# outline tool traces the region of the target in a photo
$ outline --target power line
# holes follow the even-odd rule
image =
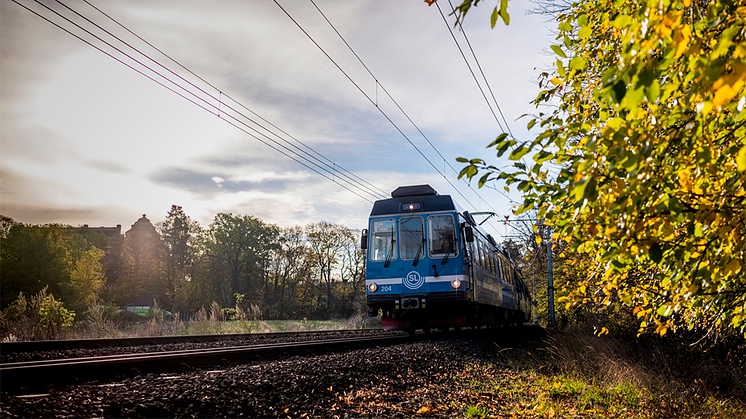
[[[476,208],[446,176],[445,173],[440,171],[434,164],[413,142],[386,113],[378,106],[377,99],[374,101],[324,49],[277,0],[273,1],[306,36],[345,76],[360,92],[364,97],[370,101],[419,154],[423,158],[440,174],[443,176],[446,181],[472,208]],[[443,160],[455,173],[459,173],[445,158],[419,127],[415,123],[387,90],[346,40],[316,4],[313,0],[311,2],[317,10],[370,75],[397,107]],[[468,187],[487,205],[495,211],[494,208],[467,184]],[[514,201],[503,193],[498,191],[507,197],[512,202]]]
[[[440,174],[441,174],[449,185],[467,202],[473,207],[475,206],[461,193],[420,149],[414,143],[389,116],[377,104],[352,78],[324,49],[290,14],[277,0],[273,1],[288,17],[309,39],[338,69],[360,92],[365,97],[370,101],[389,122],[409,143],[420,155],[424,159]]]
[[[411,118],[408,114],[399,104],[378,79],[348,42],[327,17],[315,2],[314,0],[311,0],[311,2],[317,10],[342,41],[365,69],[374,80],[377,86],[380,86],[383,91],[412,125],[435,151],[448,166],[457,174],[459,173],[447,159],[443,155],[419,127]],[[474,190],[470,183],[465,182],[468,188],[472,190],[479,199],[495,212],[497,211],[485,200],[482,197],[478,192]],[[508,199],[512,203],[516,202],[511,197],[502,191],[496,190],[499,193]],[[490,92],[497,106],[497,102],[490,88]],[[472,52],[476,61],[477,58],[472,48]],[[484,78],[484,74],[482,71],[480,66],[479,68]],[[502,112],[498,105],[498,109],[502,116]],[[502,120],[505,120],[504,115]],[[506,125],[507,127],[507,121],[505,121]],[[471,45],[469,43],[470,48],[471,50]],[[376,101],[376,107],[377,105],[377,99]],[[443,175],[445,177],[444,172]]]
[[[332,164],[342,172],[347,174],[382,194],[386,196],[386,192],[378,188],[334,162],[304,143],[247,107],[200,76],[160,49],[155,46],[94,5],[87,0],[82,0],[87,4],[94,9],[155,50],[186,71],[197,78],[204,83],[220,93],[221,98],[218,103],[222,103],[222,96],[224,96],[263,121],[309,150],[321,158]]]
[[[336,166],[330,171],[331,165],[322,166],[281,144],[235,117],[226,113],[220,114],[220,104],[223,100],[216,98],[161,64],[133,46],[107,31],[97,24],[58,0],[57,1],[68,9],[111,36],[178,77],[209,97],[219,101],[218,107],[202,97],[171,79],[148,66],[54,10],[40,2],[35,0],[38,4],[102,42],[123,55],[205,103],[207,107],[186,96],[115,56],[28,7],[14,0],[15,3],[115,60],[201,108],[220,118],[283,155],[293,160],[312,171],[334,182],[363,199],[371,201],[348,187],[335,181]],[[358,182],[347,179],[340,179],[357,189],[374,197],[377,196]],[[286,142],[288,142],[275,133],[257,123],[231,107],[226,105],[230,109]],[[242,125],[267,139],[279,147],[273,145],[237,125]],[[225,119],[224,115],[236,121],[235,123]],[[217,114],[208,108],[217,109]],[[278,147],[284,148],[287,152],[279,149]],[[318,170],[310,166],[316,166]],[[324,170],[327,174],[320,172]]]
[[[500,114],[505,124],[507,130],[511,137],[515,138],[505,117],[500,107],[489,82],[484,73],[475,52],[472,47],[465,30],[462,25],[461,19],[456,21],[459,26],[462,34],[469,48],[476,63],[480,73]],[[456,11],[451,1],[452,0],[448,0],[452,10]]]

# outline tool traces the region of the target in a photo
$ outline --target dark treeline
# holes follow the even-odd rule
[[[249,215],[218,213],[208,227],[203,227],[186,215],[180,206],[173,205],[164,222],[153,225],[143,215],[126,234],[106,234],[98,230],[56,224],[34,225],[19,223],[3,215],[0,227],[0,271],[3,310],[12,304],[21,293],[27,297],[46,289],[69,308],[81,314],[95,306],[124,307],[135,302],[150,305],[155,301],[160,308],[187,316],[216,302],[221,306],[249,310],[265,319],[317,319],[344,318],[364,311],[364,253],[360,251],[359,232],[337,224],[321,222],[284,229]]]

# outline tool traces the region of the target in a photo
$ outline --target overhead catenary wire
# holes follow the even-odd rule
[[[37,0],[36,2],[110,47],[169,83],[177,87],[177,89],[171,87],[120,58],[58,24],[50,19],[14,0],[17,4],[106,55],[204,110],[224,120],[236,128],[310,170],[334,182],[336,175],[348,175],[363,182],[360,177],[351,173],[270,122],[210,83],[93,5],[87,0],[83,1],[154,49],[216,91],[217,95],[208,93],[204,90],[133,46],[107,31],[97,24],[58,0],[58,2],[90,23],[126,45],[202,93],[205,97],[201,96],[183,85],[150,67],[128,54]],[[250,118],[224,101],[224,96],[277,130],[291,138],[299,144],[331,164],[324,166],[318,158],[309,159],[307,152],[303,155],[298,153],[299,146],[292,146],[295,151],[277,142],[228,111],[232,111],[255,124],[272,135],[289,144],[287,140],[275,132]],[[379,109],[386,118],[422,156],[439,173],[440,171],[385,113]],[[371,195],[372,185],[348,181],[348,185]],[[414,123],[377,79],[377,84],[407,117],[414,126]],[[374,102],[351,78],[347,76],[370,102]],[[451,168],[455,170],[423,133],[425,138]],[[472,206],[471,202],[446,178],[447,182]],[[371,201],[344,185],[339,185],[365,200]],[[182,90],[188,94],[186,95],[177,90]],[[382,194],[386,193],[375,187]],[[191,99],[189,94],[198,100]],[[214,103],[204,97],[212,99]],[[334,62],[328,54],[328,58]],[[259,137],[264,137],[266,141]],[[344,73],[343,69],[338,67]]]
[[[87,4],[94,9],[155,50],[186,71],[219,93],[218,105],[223,104],[222,97],[224,96],[255,116],[287,136],[313,153],[333,165],[334,170],[332,174],[339,172],[344,176],[349,175],[364,184],[372,190],[376,190],[381,194],[387,194],[382,190],[374,186],[325,156],[304,143],[261,116],[188,68],[175,59],[134,32],[102,10],[98,8],[87,0],[82,0]],[[157,64],[201,91],[208,94],[201,89],[171,70],[159,63]],[[271,133],[286,142],[288,141],[275,133]],[[239,112],[243,116],[260,126],[261,125],[249,118]],[[267,128],[262,126],[262,128],[270,132]],[[155,62],[152,58],[147,57]],[[60,0],[55,0],[61,3]]]
[[[397,108],[435,151],[449,168],[450,167],[457,175],[459,171],[453,167],[453,166],[430,140],[404,109],[399,104],[383,85],[349,43],[333,24],[330,20],[323,12],[314,0],[310,0],[313,5],[333,30],[372,78],[376,84],[376,95],[379,85],[381,89],[394,104]],[[466,183],[467,187],[472,190],[479,199],[495,212],[497,211],[476,191],[472,188],[471,184]],[[507,198],[512,203],[516,202],[508,195],[502,191],[496,190],[499,193]],[[282,8],[276,0],[275,1],[282,10],[300,27],[296,20],[292,18],[287,11]],[[460,195],[466,199],[452,183],[451,185]],[[302,28],[301,29],[309,38],[313,38]],[[376,97],[375,106],[378,107],[378,98]],[[410,141],[413,147],[419,151],[419,149]],[[312,40],[320,49],[321,47],[313,39]],[[445,178],[445,167],[442,174]],[[420,154],[427,159],[421,151]],[[472,51],[476,60],[476,56],[472,49]],[[359,87],[357,88],[365,95]],[[494,98],[494,94],[492,94],[493,99],[497,102]],[[441,173],[439,169],[435,168],[440,173]],[[482,72],[483,78],[485,74]],[[503,115],[503,120],[505,119]],[[502,114],[501,109],[500,112]]]
[[[360,92],[363,96],[375,106],[384,117],[406,140],[437,172],[443,176],[446,181],[471,207],[476,208],[453,184],[437,167],[414,143],[392,119],[378,105],[352,78],[316,41],[290,14],[277,0],[273,1],[288,17],[320,50],[345,76]]]
[[[44,20],[113,59],[145,77],[213,115],[217,117],[217,114],[208,108],[140,70],[128,63],[106,51],[75,33],[39,13],[16,0],[12,0],[13,2]],[[293,160],[312,171],[330,180],[333,180],[329,176],[315,169],[304,162],[296,158],[265,141],[241,127],[236,123],[224,119],[226,122],[271,148],[283,155]],[[34,0],[38,3],[57,14],[64,19],[85,31],[83,28],[36,0]],[[358,193],[344,185],[340,184],[341,187],[369,202],[371,201]],[[159,73],[155,72],[158,75],[173,83],[173,82]]]
[[[457,23],[478,68],[484,82],[487,87],[491,97],[505,125],[506,130],[512,138],[515,138],[510,128],[510,126],[501,109],[490,84],[484,72],[477,56],[469,40],[461,20],[457,20],[456,23]],[[451,0],[448,0],[452,10],[456,11],[451,1]],[[446,23],[453,36],[450,25]],[[445,19],[441,11],[441,16]]]
[[[195,100],[167,85],[112,54],[38,12],[14,0],[15,3],[62,30],[163,87],[201,108],[220,118],[276,151],[316,173],[336,183],[361,198],[370,202],[372,201],[361,194],[362,192],[376,199],[381,197],[360,181],[336,178],[347,183],[350,187],[334,180],[334,175],[344,174],[337,171],[337,167],[327,164],[326,167],[310,159],[305,155],[293,150],[273,139],[236,117],[220,111],[220,103],[233,111],[284,141],[288,142],[267,128],[247,117],[219,99],[200,88],[169,69],[138,49],[107,31],[97,24],[58,0],[65,7],[98,28],[186,82],[210,98],[218,102],[218,106],[214,104],[170,78],[162,74],[133,57],[55,10],[36,0],[37,3],[58,16],[151,72],[197,99]],[[236,122],[226,120],[226,116]],[[247,129],[255,132],[257,135],[250,133]],[[264,137],[266,141],[256,135]]]
[[[442,175],[444,179],[472,208],[477,208],[446,176],[416,145],[378,104],[376,100],[372,99],[359,85],[326,51],[284,7],[280,4],[278,0],[273,1],[301,31],[332,63],[357,89],[368,101],[375,106],[384,117],[400,134],[436,172]],[[362,61],[357,53],[353,50],[349,44],[323,13],[313,0],[312,3],[324,18],[352,52],[376,82],[376,87],[380,87],[392,100],[400,110],[425,138],[441,157],[445,162],[445,158],[442,155],[409,117],[388,92],[367,66]],[[491,206],[478,195],[481,200],[491,207]]]
[[[292,139],[318,156],[323,159],[339,168],[341,171],[346,173],[381,193],[385,195],[386,192],[365,181],[365,180],[329,159],[317,151],[268,120],[264,118],[214,85],[197,74],[182,64],[174,58],[134,32],[114,18],[88,1],[89,0],[81,0],[100,13],[162,55],[210,87],[219,92],[221,96],[220,104],[223,96],[229,99],[247,111],[254,115],[280,132]]]

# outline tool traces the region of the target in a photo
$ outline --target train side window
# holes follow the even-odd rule
[[[424,222],[422,217],[404,217],[399,220],[400,250],[402,259],[406,259],[411,260],[417,258],[421,258],[425,255],[424,242],[424,228],[423,226]]]
[[[396,239],[396,220],[392,218],[390,219],[377,219],[371,221],[370,232],[371,241],[370,245],[369,254],[371,261],[378,261],[393,260],[397,258]]]
[[[478,241],[478,246],[480,251],[479,258],[479,263],[480,267],[484,268],[485,266],[485,257],[486,259],[484,244],[480,237]]]
[[[456,231],[454,219],[452,215],[432,215],[428,217],[428,228],[429,250],[430,257],[443,257],[447,254],[451,257],[458,256],[458,247],[456,241]]]

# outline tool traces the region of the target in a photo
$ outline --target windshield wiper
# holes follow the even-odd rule
[[[387,254],[384,265],[384,268],[388,268],[393,257],[394,246],[396,242],[393,235],[392,235],[389,252]]]
[[[425,245],[425,240],[423,237],[421,245],[418,250],[417,252],[412,266],[414,266],[416,267],[419,261],[420,257]]]
[[[453,252],[456,241],[455,238],[454,239],[449,248],[446,254],[441,262],[441,265],[445,265],[446,264],[450,254]]]

